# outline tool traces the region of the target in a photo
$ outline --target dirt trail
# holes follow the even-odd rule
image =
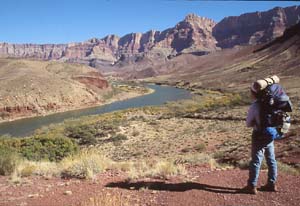
[[[0,177],[0,206],[7,206],[21,205],[32,206],[50,206],[83,205],[84,202],[89,202],[90,198],[99,198],[119,196],[120,198],[117,203],[123,202],[124,205],[203,205],[207,206],[234,205],[268,205],[272,206],[287,205],[299,205],[300,197],[300,177],[279,173],[278,183],[279,192],[275,193],[267,192],[260,192],[256,195],[242,194],[239,189],[245,185],[248,174],[247,170],[234,169],[222,170],[212,170],[207,167],[201,166],[195,166],[188,169],[188,174],[180,177],[173,177],[167,180],[145,179],[127,182],[125,174],[111,172],[107,172],[100,175],[94,180],[63,180],[59,178],[53,178],[47,179],[39,177],[32,177],[23,180],[23,184],[17,185],[8,182],[8,177]],[[261,185],[266,181],[267,173],[263,170],[258,184]]]

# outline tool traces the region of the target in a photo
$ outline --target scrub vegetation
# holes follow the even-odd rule
[[[249,163],[251,129],[246,129],[244,121],[249,101],[242,93],[226,93],[218,91],[200,90],[192,99],[175,102],[170,102],[163,106],[148,107],[124,110],[100,115],[96,115],[67,120],[60,124],[50,126],[37,130],[33,136],[24,138],[1,137],[0,142],[0,169],[1,175],[11,175],[16,180],[30,175],[55,176],[66,178],[92,179],[98,174],[110,170],[117,170],[127,173],[129,180],[148,177],[165,179],[171,176],[182,175],[186,174],[185,167],[189,165],[207,165],[211,168],[226,168],[230,166],[247,168]],[[299,174],[299,164],[291,164],[285,159],[298,151],[300,143],[297,139],[289,139],[287,144],[277,144],[279,156],[279,169],[290,174]],[[296,136],[299,129],[296,125],[292,130]]]

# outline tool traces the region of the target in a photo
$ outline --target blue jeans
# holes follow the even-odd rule
[[[260,168],[264,157],[265,156],[268,168],[268,182],[271,183],[275,183],[277,178],[277,163],[275,158],[274,145],[274,141],[272,140],[265,139],[261,138],[261,140],[258,134],[257,136],[254,131],[252,138],[252,148],[251,155],[252,159],[250,163],[249,170],[249,176],[248,185],[257,186],[257,183],[259,175]]]

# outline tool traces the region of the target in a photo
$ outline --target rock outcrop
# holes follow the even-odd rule
[[[16,44],[0,43],[0,56],[3,57],[10,57],[31,58],[40,59],[42,60],[59,59],[63,56],[64,56],[67,46],[68,45],[60,44],[45,44],[41,45],[37,44]]]
[[[275,7],[275,8],[265,12],[260,12],[248,13],[238,16],[226,17],[213,28],[213,35],[218,42],[218,46],[222,48],[228,48],[233,47],[237,45],[254,45],[271,41],[278,37],[282,35],[285,29],[295,24],[300,21],[300,7],[298,6],[286,7],[288,8]]]
[[[76,80],[83,84],[85,84],[88,88],[92,88],[95,87],[99,89],[105,89],[109,87],[109,85],[108,83],[100,73],[96,72],[89,72],[88,74],[84,75],[78,75],[73,77],[72,79]]]
[[[193,51],[216,51],[216,42],[212,34],[212,29],[216,24],[213,20],[207,19],[209,18],[200,17],[194,14],[188,14],[185,19],[177,24],[174,28],[168,29],[158,34],[157,37],[156,43],[153,48],[162,49],[169,49],[173,52],[182,52],[186,50]]]
[[[184,52],[203,51],[208,52],[216,50],[216,42],[212,34],[212,29],[215,25],[215,22],[209,19],[190,14],[181,22],[180,22],[174,27],[161,32],[159,31],[151,30],[145,33],[133,33],[120,37],[113,35],[109,35],[101,39],[94,38],[84,42],[65,44],[47,44],[43,45],[35,44],[16,44],[0,43],[0,57],[33,58],[43,60],[59,60],[67,62],[81,63],[96,67],[100,65],[109,65],[121,61],[126,61],[133,62],[138,61],[145,56],[150,57],[155,57],[166,58],[167,56],[176,54],[180,52]]]
[[[216,50],[216,41],[212,34],[212,29],[216,24],[213,20],[207,19],[209,18],[200,17],[194,14],[188,14],[184,20],[184,21],[180,22],[176,25],[174,29],[169,30],[167,35],[162,34],[161,37],[162,40],[159,43],[159,45],[164,45],[170,48],[170,46],[178,52],[191,51],[189,52],[206,51],[212,51]],[[167,43],[170,42],[170,44]]]

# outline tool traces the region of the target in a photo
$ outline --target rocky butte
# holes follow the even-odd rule
[[[103,65],[110,65],[121,61],[134,62],[146,56],[150,58],[165,58],[170,55],[175,55],[180,52],[208,52],[216,50],[216,41],[212,34],[212,29],[216,23],[212,20],[198,16],[194,14],[188,14],[184,20],[180,22],[174,27],[161,32],[159,31],[152,30],[145,33],[133,33],[120,37],[113,35],[108,35],[102,39],[94,38],[81,43],[59,44],[45,44],[41,45],[37,44],[18,44],[0,43],[0,56],[3,57],[30,58],[45,60],[58,60],[66,62],[73,62],[86,64],[95,67]]]
[[[191,14],[187,15],[184,20],[180,22],[173,27],[162,31],[151,30],[145,33],[133,33],[120,37],[113,35],[109,35],[101,39],[95,38],[83,42],[64,44],[18,44],[0,43],[0,57],[32,58],[42,60],[57,60],[67,62],[82,63],[96,68],[105,67],[109,67],[112,65],[123,65],[119,63],[129,63],[137,62],[145,58],[154,60],[161,59],[167,59],[182,53],[193,53],[199,55],[206,54],[217,50],[221,48],[229,48],[238,45],[260,44],[272,40],[281,35],[286,28],[291,26],[299,21],[300,17],[300,6],[294,6],[292,7],[283,8],[277,7],[265,12],[261,12],[247,13],[239,16],[227,17],[217,23],[210,19]]]
[[[220,21],[213,29],[213,35],[218,42],[218,46],[222,48],[228,48],[233,47],[237,45],[252,45],[269,42],[282,35],[285,29],[299,22],[300,20],[300,6],[294,6],[285,8],[277,7],[265,12],[259,12],[247,13],[239,16],[235,16],[227,17]]]

